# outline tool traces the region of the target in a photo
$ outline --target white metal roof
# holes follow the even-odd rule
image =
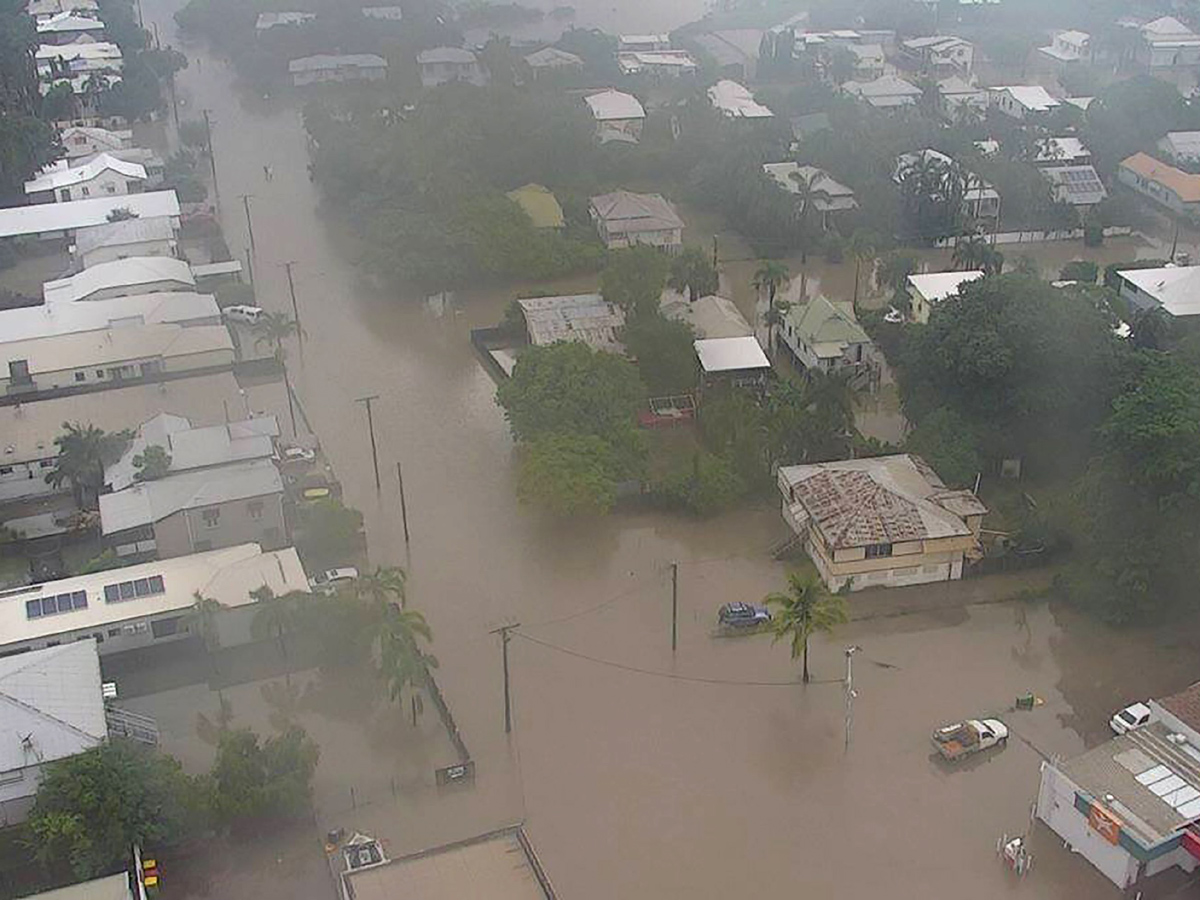
[[[456,47],[447,47],[443,46],[422,51],[418,54],[417,59],[419,65],[434,64],[455,64],[468,65],[477,62],[475,54],[468,50]]]
[[[53,581],[40,585],[0,592],[0,646],[17,644],[83,629],[100,629],[117,622],[192,608],[196,591],[229,607],[254,603],[248,593],[266,584],[277,596],[294,590],[308,591],[307,578],[294,548],[264,553],[258,544],[247,544]],[[86,607],[61,613],[28,618],[26,601],[38,598],[81,592],[86,592]],[[162,591],[111,602],[105,601],[105,586],[133,582],[153,577],[162,578]]]
[[[371,54],[354,54],[352,55],[317,55],[291,60],[289,64],[289,72],[294,73],[306,71],[333,70],[344,68],[387,68],[387,62],[381,57]]]
[[[35,59],[40,61],[56,58],[68,61],[79,59],[97,61],[113,61],[122,59],[122,52],[116,43],[98,41],[89,43],[56,45],[40,45],[35,54]]]
[[[121,491],[134,485],[139,470],[133,461],[149,446],[155,445],[163,448],[171,457],[170,474],[176,474],[190,470],[255,459],[268,459],[274,451],[273,439],[280,433],[277,419],[272,415],[221,424],[195,427],[185,417],[161,412],[140,425],[135,436],[117,462],[105,468],[105,485],[115,491]]]
[[[74,243],[76,255],[82,255],[101,248],[151,241],[173,240],[177,230],[171,219],[165,216],[161,217],[128,219],[80,229],[76,232]]]
[[[106,171],[112,170],[126,177],[144,181],[147,176],[145,168],[139,164],[125,161],[107,153],[100,153],[89,161],[76,167],[54,168],[25,183],[24,189],[27,194],[55,190],[84,183],[93,180]]]
[[[0,209],[0,238],[68,231],[106,223],[110,214],[119,209],[127,209],[142,218],[165,216],[178,218],[181,213],[176,193],[172,190],[116,196],[107,196],[60,203],[49,203]]]
[[[0,345],[18,341],[132,325],[173,324],[220,324],[220,310],[213,296],[187,292],[160,292],[84,302],[43,305],[0,311]]]
[[[148,257],[131,257],[98,264],[67,278],[46,282],[42,288],[46,304],[82,301],[101,290],[129,288],[129,293],[136,293],[137,287],[161,282],[173,282],[186,287],[194,287],[195,279],[188,262],[170,257],[152,256]]]
[[[0,344],[0,373],[7,374],[8,364],[14,360],[26,360],[31,374],[37,374],[107,366],[154,358],[167,359],[226,350],[232,363],[233,346],[228,329],[223,325],[199,325],[153,324],[149,325],[127,325],[86,332],[61,334]]]
[[[278,26],[283,26],[303,24],[316,18],[316,13],[293,11],[282,11],[278,12],[264,12],[259,14],[256,21],[256,30],[263,31]]]
[[[701,366],[706,373],[754,369],[770,369],[770,363],[758,341],[752,336],[695,340],[694,345]]]
[[[592,112],[593,117],[599,121],[645,119],[645,112],[640,102],[635,96],[611,89],[588,95],[585,100]]]
[[[123,490],[101,495],[100,506],[102,533],[108,535],[157,522],[179,511],[214,505],[234,500],[246,499],[280,493],[284,490],[280,473],[270,459],[255,459],[212,468],[187,471],[146,482],[140,482]]]
[[[38,22],[36,28],[37,33],[60,33],[98,31],[104,30],[105,26],[103,22],[96,18],[78,15],[71,11],[65,11]]]
[[[132,131],[124,130],[111,130],[97,127],[85,126],[70,126],[63,129],[61,133],[61,142],[69,154],[73,147],[73,138],[81,136],[91,143],[105,146],[112,151],[128,147],[132,139]],[[93,148],[88,148],[87,152],[95,152]]]
[[[69,757],[102,743],[108,737],[101,686],[100,666],[95,641],[87,640],[17,655],[0,658],[0,771],[9,771]]]
[[[1200,156],[1200,131],[1177,131],[1167,133],[1159,142],[1159,146],[1171,154],[1181,156]]]
[[[134,900],[134,895],[129,885],[129,878],[127,874],[122,873],[43,892],[29,896],[25,900]]]
[[[363,7],[361,11],[364,17],[380,20],[401,21],[403,18],[403,9],[399,6],[375,6],[373,7]]]
[[[908,284],[920,293],[928,302],[935,303],[957,293],[962,284],[984,277],[985,273],[980,270],[945,272],[917,274],[908,276]]]
[[[1121,277],[1153,298],[1172,316],[1187,316],[1200,315],[1200,266],[1167,266],[1154,268],[1119,270]]]
[[[1065,137],[1051,137],[1043,139],[1037,142],[1037,154],[1035,158],[1035,162],[1051,162],[1060,160],[1067,164],[1077,159],[1090,156],[1090,152],[1081,139],[1077,137],[1063,136]]]
[[[524,57],[525,61],[533,68],[555,68],[583,66],[582,58],[572,53],[553,47],[545,47]]]
[[[721,80],[707,90],[708,96],[714,107],[727,116],[733,118],[769,118],[774,115],[769,108],[755,101],[752,93],[740,83],[730,80]]]
[[[1044,112],[1056,108],[1060,105],[1060,101],[1050,95],[1046,89],[1040,85],[1011,85],[993,87],[988,89],[995,93],[1006,92],[1020,105],[1032,112]]]

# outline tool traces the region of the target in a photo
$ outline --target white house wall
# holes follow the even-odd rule
[[[40,767],[36,765],[0,774],[0,827],[15,825],[25,821],[34,802],[38,784],[40,780]]]

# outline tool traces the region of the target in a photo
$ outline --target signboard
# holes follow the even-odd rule
[[[475,776],[475,764],[472,759],[465,762],[440,768],[435,770],[436,782],[439,787],[454,784],[473,783]]]
[[[1103,839],[1114,845],[1118,844],[1121,827],[1120,821],[1098,804],[1093,803],[1088,814],[1088,824]]]

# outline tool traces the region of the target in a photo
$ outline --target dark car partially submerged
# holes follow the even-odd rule
[[[718,622],[721,626],[733,628],[753,628],[769,623],[772,618],[770,612],[764,607],[742,602],[734,602],[723,605],[720,609],[718,615]]]

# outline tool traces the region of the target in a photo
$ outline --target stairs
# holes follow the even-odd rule
[[[771,548],[770,554],[774,560],[781,560],[787,558],[801,548],[805,538],[805,534],[793,534]]]
[[[109,706],[105,711],[109,737],[122,737],[152,746],[157,746],[159,742],[159,731],[156,720],[152,717],[127,710]]]

